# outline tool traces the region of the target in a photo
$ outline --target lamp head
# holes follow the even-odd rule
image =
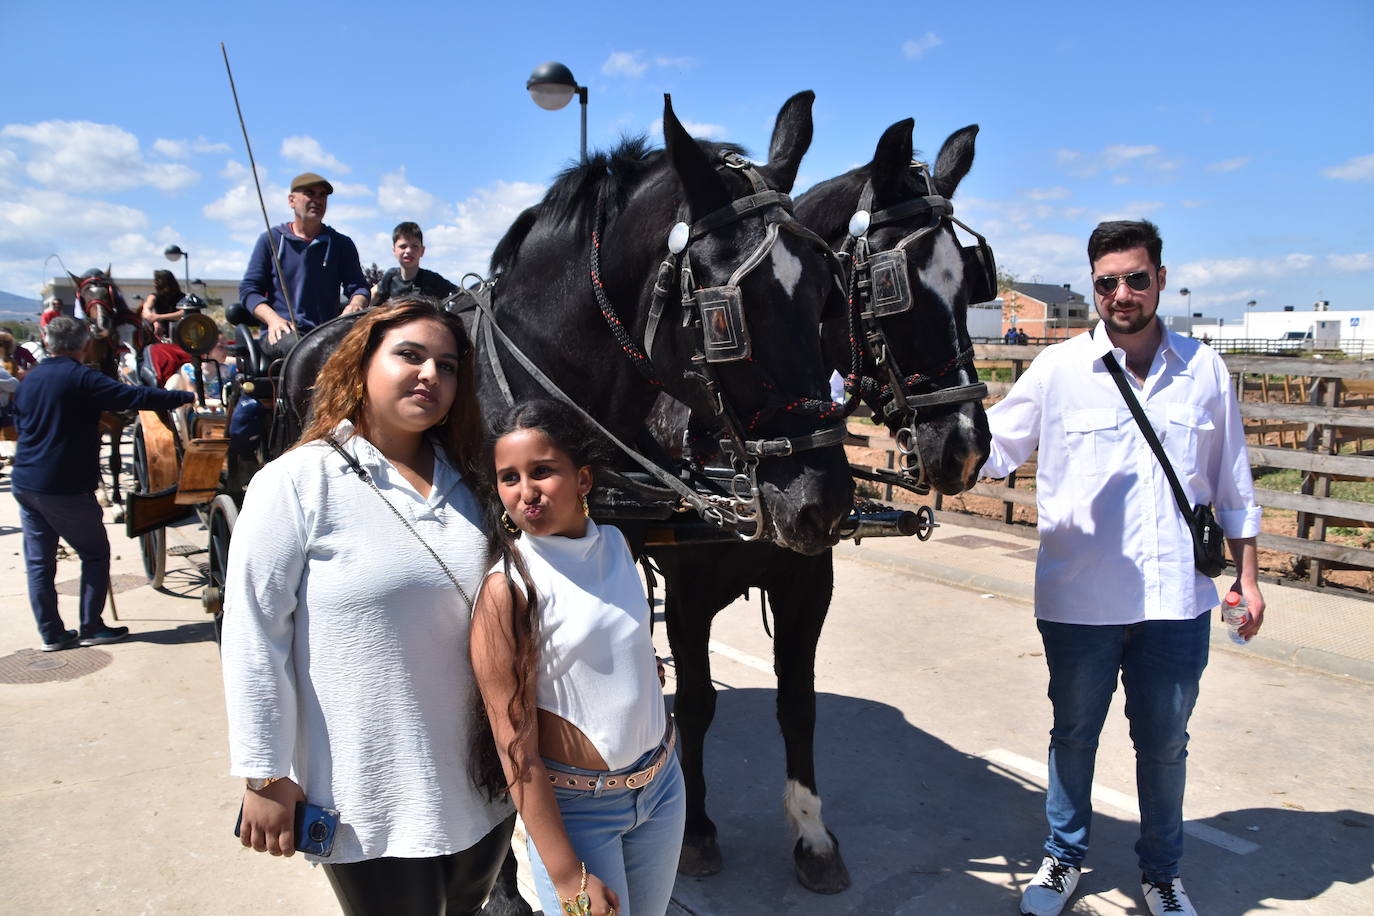
[[[177,244],[170,244],[164,250],[164,256],[170,261],[174,262],[180,260],[186,254]]]
[[[527,81],[526,87],[535,103],[545,110],[557,110],[567,105],[577,89],[577,83],[569,68],[562,63],[550,61],[536,67]]]

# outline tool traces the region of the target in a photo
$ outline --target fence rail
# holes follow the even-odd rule
[[[1257,546],[1293,555],[1295,571],[1322,585],[1324,569],[1374,569],[1374,550],[1326,542],[1329,527],[1374,528],[1374,503],[1331,497],[1332,480],[1374,481],[1374,450],[1365,450],[1365,439],[1374,440],[1374,361],[1231,352],[1222,354],[1242,396],[1256,395],[1264,400],[1241,400],[1241,413],[1246,424],[1252,468],[1297,470],[1303,475],[1299,493],[1256,487],[1256,500],[1262,507],[1296,512],[1297,536],[1260,533]],[[980,369],[1010,369],[1012,381],[987,380],[991,399],[1002,397],[1045,345],[993,343],[975,344],[975,362]],[[1012,523],[1013,507],[1035,508],[1034,491],[1016,488],[1018,474],[1011,475],[1002,483],[977,483],[969,493],[1002,501],[1002,522],[980,519],[980,527]],[[1277,433],[1280,443],[1291,436],[1293,447],[1275,447],[1263,443]],[[934,507],[942,511],[952,511],[937,494]]]

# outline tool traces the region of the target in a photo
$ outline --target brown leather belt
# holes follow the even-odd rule
[[[663,741],[649,766],[636,772],[628,774],[590,776],[563,771],[546,763],[550,782],[554,787],[585,791],[594,791],[598,789],[614,789],[623,787],[633,789],[643,788],[652,781],[673,752],[676,739],[674,721],[670,715]]]

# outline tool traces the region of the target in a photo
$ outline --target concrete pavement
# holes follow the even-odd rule
[[[699,914],[1014,914],[1020,889],[1039,863],[1048,708],[1043,660],[1025,594],[1032,566],[1019,539],[947,525],[929,542],[873,540],[837,550],[835,599],[818,656],[817,766],[827,825],[839,837],[855,886],[838,896],[817,898],[795,884],[782,808],[782,749],[773,720],[772,650],[755,605],[738,602],[716,619],[712,673],[720,692],[715,725],[708,740],[709,801],[727,863],[720,876],[677,882],[676,912]],[[27,601],[15,505],[0,480],[0,825],[0,911],[18,913],[333,913],[338,911],[322,875],[299,859],[280,860],[242,850],[231,833],[241,789],[227,774],[223,701],[216,648],[199,603],[198,557],[170,558],[166,593],[144,585],[136,546],[110,525],[120,617],[134,632],[125,643],[41,656]],[[1279,621],[1301,615],[1301,601],[1271,586],[1267,636],[1295,647],[1271,654],[1254,649],[1214,652],[1192,729],[1185,878],[1205,914],[1259,913],[1374,914],[1374,738],[1374,683],[1295,662],[1316,636],[1286,633]],[[1141,914],[1134,861],[1133,760],[1118,697],[1099,754],[1094,852],[1071,913]],[[75,559],[58,564],[65,616],[75,620]],[[193,522],[173,531],[171,542],[203,546],[206,534]],[[995,544],[955,540],[982,536]]]

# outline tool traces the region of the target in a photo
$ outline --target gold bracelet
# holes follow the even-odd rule
[[[575,897],[562,899],[562,907],[566,916],[592,916],[590,899],[587,893],[587,874],[585,862],[580,862],[581,874],[579,892]]]

